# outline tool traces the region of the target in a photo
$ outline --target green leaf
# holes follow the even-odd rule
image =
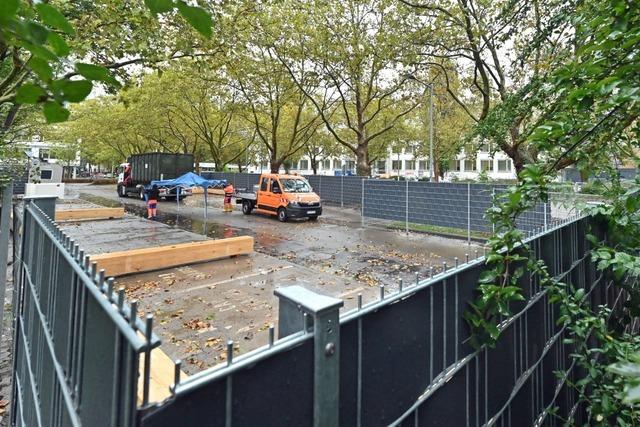
[[[58,29],[68,34],[74,34],[74,29],[64,16],[59,10],[52,6],[46,3],[38,3],[35,7],[39,15],[43,22],[51,27]]]
[[[90,80],[67,80],[62,82],[61,89],[63,96],[65,101],[72,102],[80,102],[84,100],[90,93],[92,89],[93,85]]]
[[[50,32],[47,37],[47,41],[57,55],[63,57],[69,54],[70,50],[66,42],[58,33]]]
[[[640,365],[633,363],[624,362],[622,363],[617,363],[609,366],[608,370],[619,375],[630,377],[635,377],[640,378]]]
[[[210,15],[203,8],[189,6],[182,1],[178,1],[177,5],[179,12],[189,23],[192,27],[196,29],[199,33],[208,38],[212,36],[212,20]]]
[[[28,61],[27,65],[40,79],[44,80],[48,80],[52,77],[53,73],[52,69],[48,62],[40,58],[34,56]]]
[[[175,5],[172,0],[144,0],[145,4],[149,8],[151,12],[155,14],[167,12],[173,10]]]
[[[116,86],[120,86],[116,79],[112,76],[106,68],[101,66],[91,64],[81,63],[76,63],[75,67],[77,72],[79,74],[87,79],[97,81],[102,81]]]
[[[20,0],[2,0],[0,3],[0,20],[7,20],[13,17],[17,12],[19,8],[20,4]]]
[[[26,26],[28,32],[29,38],[37,44],[42,44],[46,41],[48,36],[50,32],[47,28],[37,23],[33,22],[28,22]]]
[[[43,110],[47,123],[52,123],[63,122],[67,120],[69,116],[70,112],[59,103],[55,101],[48,101],[44,103]]]
[[[479,282],[482,283],[493,283],[496,278],[496,273],[492,270],[486,270],[481,273],[479,277]]]
[[[625,393],[624,402],[629,403],[635,403],[640,401],[640,385],[635,385],[637,386],[626,388]]]
[[[38,102],[42,97],[46,95],[45,91],[41,87],[30,83],[28,83],[23,85],[17,90],[16,95],[16,102],[23,104],[34,104]]]
[[[25,41],[16,41],[15,44],[24,48],[29,51],[34,55],[42,59],[49,61],[57,61],[59,60],[58,56],[45,47],[40,45],[38,45]]]

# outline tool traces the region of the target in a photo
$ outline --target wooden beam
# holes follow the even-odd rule
[[[124,210],[123,206],[118,208],[99,208],[79,209],[57,210],[55,213],[55,221],[71,221],[88,220],[107,219],[124,218]]]
[[[209,188],[208,190],[208,194],[219,195],[224,195],[224,190],[222,189],[217,189]],[[204,192],[203,188],[199,187],[193,187],[192,190],[192,194],[204,194]]]
[[[241,236],[225,239],[209,240],[164,246],[101,254],[91,256],[91,261],[98,263],[98,269],[105,269],[107,276],[118,276],[149,271],[202,262],[239,255],[249,254],[253,252],[254,240],[252,236]]]
[[[151,351],[151,360],[149,388],[149,402],[154,403],[161,402],[171,396],[170,388],[174,383],[175,369],[175,365],[172,359],[160,348],[156,348]],[[144,371],[145,361],[145,355],[143,352],[140,357],[137,396],[138,404],[141,404],[143,400]],[[181,382],[189,376],[181,370]]]

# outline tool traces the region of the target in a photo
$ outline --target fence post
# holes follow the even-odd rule
[[[364,177],[361,181],[362,188],[361,193],[361,225],[364,226],[364,213],[365,205],[364,207],[365,199],[365,187],[364,189],[365,183],[365,179]]]
[[[547,203],[546,201],[543,205],[544,213],[544,231],[547,231],[548,220],[547,219]]]
[[[340,191],[341,197],[341,207],[344,207],[343,199],[344,189],[344,172],[341,176],[341,193]]]
[[[405,177],[405,184],[406,182],[405,189],[405,219],[405,231],[408,236],[409,232],[409,182]]]
[[[12,210],[12,181],[9,181],[3,190],[2,194],[0,216],[0,344],[3,330],[4,316],[4,303],[6,287],[6,277],[10,227],[10,221]]]
[[[313,423],[314,427],[326,427],[339,425],[339,367],[340,357],[339,352],[340,336],[339,309],[344,305],[342,300],[318,294],[299,286],[292,286],[277,289],[273,292],[279,299],[279,338],[307,328],[304,318],[312,318],[314,332],[314,406]]]
[[[470,245],[471,241],[471,207],[470,186],[470,182],[467,182],[467,235],[468,245]]]
[[[492,207],[495,203],[495,186],[492,186],[492,195],[491,199]],[[495,225],[492,221],[492,235],[495,235]]]

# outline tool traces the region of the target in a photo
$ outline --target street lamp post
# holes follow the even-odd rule
[[[433,83],[427,83],[419,79],[415,76],[410,74],[404,76],[406,79],[413,80],[420,83],[429,88],[429,181],[432,182],[434,181],[434,164],[433,141],[434,134],[433,123]]]

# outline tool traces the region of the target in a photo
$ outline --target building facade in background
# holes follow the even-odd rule
[[[491,153],[487,147],[483,146],[475,155],[468,155],[463,151],[457,155],[455,160],[451,161],[444,176],[444,181],[469,180],[477,180],[483,171],[487,178],[495,180],[512,180],[517,178],[512,161],[504,152]],[[416,156],[411,148],[404,148],[400,149],[389,149],[386,158],[375,161],[372,166],[372,175],[378,177],[394,177],[398,176],[407,178],[418,179],[429,177],[429,160],[427,156]],[[318,165],[317,174],[326,175],[355,174],[356,163],[354,158],[346,156],[341,156],[321,160]],[[305,175],[313,174],[310,160],[308,156],[304,156],[292,167],[291,172],[296,172]],[[261,172],[260,168],[253,165],[249,167],[251,172]],[[268,170],[268,164],[262,164],[263,170]]]

